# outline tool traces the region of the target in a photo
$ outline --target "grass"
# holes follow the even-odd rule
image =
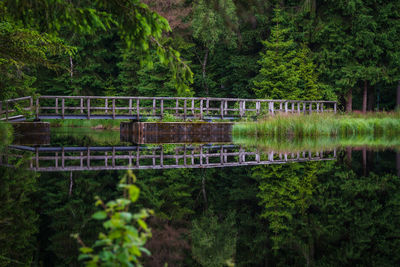
[[[374,150],[389,149],[400,151],[400,139],[395,137],[390,138],[386,137],[361,136],[339,137],[331,137],[327,136],[317,137],[291,138],[267,137],[261,138],[257,138],[246,136],[234,136],[234,143],[242,144],[246,146],[256,147],[263,150],[282,152],[313,151],[330,150],[335,148],[354,147],[367,147]]]
[[[268,117],[260,121],[254,122],[244,122],[235,124],[233,128],[233,135],[237,137],[244,136],[251,136],[264,137],[264,136],[285,138],[289,137],[293,138],[314,137],[326,136],[333,137],[366,136],[381,137],[379,136],[392,137],[400,136],[400,111],[393,113],[372,113],[364,115],[357,114],[353,115],[318,114],[306,115],[277,115],[273,117]]]
[[[51,127],[71,127],[88,128],[99,129],[103,129],[107,130],[114,129],[116,130],[120,128],[120,123],[127,120],[115,120],[105,119],[79,120],[68,119],[64,120],[49,120]]]
[[[66,140],[68,144],[73,144],[77,146],[115,146],[121,144],[119,131],[109,130],[105,131],[101,130],[96,130],[88,128],[66,128],[55,128],[51,129],[51,138],[53,143],[65,143]]]
[[[10,124],[4,122],[0,122],[0,149],[4,146],[5,146],[11,143],[12,139],[13,130]]]

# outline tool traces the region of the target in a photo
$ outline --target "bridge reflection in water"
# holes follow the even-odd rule
[[[208,144],[194,145],[177,145],[166,144],[160,145],[117,146],[109,147],[40,147],[20,146],[14,145],[8,147],[4,154],[0,156],[0,165],[6,166],[15,167],[22,158],[26,159],[28,169],[41,172],[66,171],[105,170],[148,169],[200,168],[209,168],[277,164],[296,162],[318,161],[325,160],[334,160],[336,157],[336,150],[314,152],[306,151],[291,153],[282,153],[271,151],[261,151],[255,148],[246,148],[240,145],[228,144],[212,145]]]

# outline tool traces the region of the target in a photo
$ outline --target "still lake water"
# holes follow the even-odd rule
[[[141,191],[138,206],[152,208],[156,215],[149,221],[154,235],[147,245],[153,256],[143,258],[144,266],[210,266],[225,266],[228,260],[238,266],[397,266],[400,262],[400,156],[398,145],[371,147],[358,145],[352,147],[318,146],[318,141],[311,147],[291,148],[283,142],[278,147],[243,145],[237,143],[180,145],[169,144],[137,145],[120,141],[119,131],[96,131],[80,129],[65,130],[54,129],[49,140],[44,140],[45,145],[15,145],[2,152],[0,171],[0,266],[82,266],[77,260],[78,246],[70,234],[79,233],[87,244],[91,244],[103,228],[90,217],[95,212],[94,197],[99,196],[106,200],[117,198],[120,193],[115,187],[125,171],[122,167],[130,165],[135,171]]]

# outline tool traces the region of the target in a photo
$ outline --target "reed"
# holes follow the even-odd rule
[[[400,134],[400,112],[388,114],[388,113],[383,114],[379,113],[375,114],[359,115],[345,115],[323,114],[301,115],[277,115],[272,117],[268,117],[260,121],[254,122],[241,122],[234,125],[233,132],[233,136],[256,136],[258,137],[269,136],[285,138],[288,137],[300,138],[305,137],[336,136],[340,137],[353,136],[371,136],[378,137],[380,136],[395,137]]]
[[[11,143],[12,139],[13,130],[10,124],[4,122],[0,122],[0,149]]]
[[[296,138],[289,138],[269,137],[257,138],[250,136],[234,136],[234,143],[245,145],[247,147],[256,147],[261,150],[281,152],[316,151],[326,151],[339,148],[351,147],[353,148],[362,147],[366,147],[370,149],[379,150],[391,149],[400,151],[400,139],[395,137],[379,137],[367,136],[332,137],[327,136]]]

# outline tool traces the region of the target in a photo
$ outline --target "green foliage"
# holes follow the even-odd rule
[[[213,267],[227,265],[234,260],[234,255],[236,248],[237,231],[235,227],[235,215],[233,212],[228,214],[223,220],[219,220],[217,215],[216,215],[210,210],[198,219],[193,221],[193,228],[191,232],[193,257],[203,266],[208,266]]]
[[[90,247],[86,246],[77,234],[75,236],[81,245],[79,260],[84,260],[87,266],[141,266],[139,259],[143,253],[151,254],[144,246],[148,238],[151,238],[151,231],[144,220],[153,212],[149,209],[141,209],[139,212],[133,213],[129,211],[130,205],[136,202],[139,196],[139,188],[135,185],[136,177],[130,170],[119,183],[119,188],[123,190],[125,196],[105,203],[98,197],[95,206],[101,206],[102,210],[98,211],[92,215],[92,219],[103,221],[103,226],[107,233],[100,233],[97,241]]]
[[[37,188],[37,183],[36,181],[39,176],[37,173],[25,170],[28,164],[25,156],[17,160],[16,164],[16,168],[10,168],[0,167],[0,200],[2,204],[0,207],[0,266],[30,266],[34,264],[34,255],[36,251],[36,244],[37,240],[36,235],[38,231],[38,214],[36,211],[36,204],[32,199]]]
[[[198,0],[193,7],[194,10],[192,23],[193,35],[196,39],[200,40],[205,47],[212,51],[214,51],[217,45],[222,42],[231,47],[235,47],[237,44],[237,37],[232,27],[233,27],[237,27],[238,19],[236,13],[236,8],[234,2],[231,0],[218,0],[218,6],[219,10],[214,9],[213,6],[208,3],[204,0]],[[225,20],[229,20],[231,28],[226,26]]]
[[[32,88],[35,78],[30,68],[36,68],[42,66],[53,69],[62,67],[50,58],[55,55],[72,55],[75,51],[75,49],[64,44],[62,40],[51,35],[22,27],[18,24],[5,19],[0,22],[0,86],[2,89],[0,92],[0,99],[5,99],[18,97],[24,95],[32,95],[34,92],[34,88]]]
[[[315,66],[310,58],[310,51],[304,44],[301,48],[295,43],[289,31],[289,28],[285,28],[285,23],[284,18],[280,9],[276,8],[273,22],[277,23],[272,27],[269,39],[263,42],[266,51],[261,54],[262,57],[259,63],[261,67],[260,73],[256,77],[254,81],[255,88],[254,89],[257,98],[288,99],[305,99],[314,100],[321,99],[324,95],[318,82],[315,70]]]
[[[400,130],[400,121],[398,113],[388,114],[381,114],[378,113],[364,116],[350,115],[316,114],[306,115],[278,115],[269,117],[257,122],[251,122],[239,123],[234,125],[234,131],[236,135],[259,135],[281,137],[294,137],[298,138],[316,136],[355,136],[394,137],[398,135]]]

